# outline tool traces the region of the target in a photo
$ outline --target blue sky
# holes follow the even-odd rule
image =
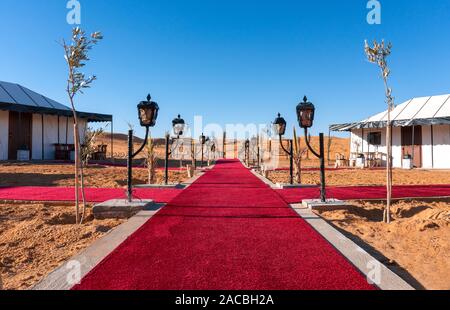
[[[203,115],[205,123],[270,123],[280,111],[292,127],[295,121],[295,106],[306,93],[317,108],[317,121],[312,133],[327,132],[328,124],[358,120],[385,109],[383,86],[378,69],[366,61],[363,51],[364,39],[385,39],[393,42],[393,53],[389,60],[392,71],[391,81],[397,104],[411,97],[450,93],[450,0],[382,0],[382,25],[370,25],[366,22],[367,0],[315,1],[276,1],[248,0],[206,1],[80,0],[82,7],[82,27],[88,31],[101,30],[106,37],[91,55],[92,61],[84,71],[99,76],[93,88],[78,98],[77,107],[81,110],[114,114],[116,131],[124,132],[128,129],[127,122],[135,123],[138,134],[142,134],[137,121],[136,104],[150,92],[162,109],[154,135],[161,135],[171,127],[170,122],[179,112],[191,124],[195,115]],[[0,41],[2,45],[0,61],[0,80],[19,83],[63,103],[67,102],[65,92],[66,69],[61,48],[56,41],[68,36],[72,27],[66,23],[66,0],[19,1],[15,0],[0,0]]]

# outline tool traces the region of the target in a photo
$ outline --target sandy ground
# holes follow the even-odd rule
[[[337,153],[349,158],[350,153],[350,139],[333,137],[329,141],[328,137],[325,137],[324,142],[326,162],[332,165],[334,165]],[[320,163],[318,159],[310,152],[306,145],[304,138],[299,138],[299,149],[303,152],[302,161],[302,166],[307,167],[318,167]],[[272,142],[272,155],[270,158],[273,161],[275,154],[278,154],[278,167],[289,167],[289,157],[279,146],[278,142],[276,142]],[[310,144],[315,151],[319,151],[319,137],[311,137],[311,141]],[[269,162],[269,156],[269,152],[260,152],[264,154],[264,161]],[[284,140],[285,147],[288,147],[288,141]],[[278,153],[276,150],[278,147]]]
[[[0,204],[0,287],[7,290],[28,289],[68,259],[81,251],[124,221],[120,220],[94,220],[89,211],[89,216],[83,225],[74,225],[75,219],[73,208],[69,206],[46,204]]]
[[[127,157],[128,147],[128,136],[125,134],[115,133],[113,137],[113,150],[116,159],[125,158]],[[96,138],[96,144],[103,144],[108,146],[107,152],[107,156],[110,157],[111,145],[111,137],[110,133],[104,133]],[[156,155],[160,158],[164,158],[165,152],[165,140],[160,138],[158,139],[154,139]],[[143,142],[143,139],[138,137],[134,137],[134,150],[139,149]],[[138,154],[136,158],[144,158],[144,151]]]
[[[14,163],[0,163],[0,186],[48,186],[69,187],[74,186],[74,169],[72,164],[46,164]],[[96,188],[118,188],[126,186],[127,170],[125,167],[109,167],[100,165],[90,167],[85,169],[85,186]],[[133,169],[133,180],[134,184],[146,184],[148,180],[148,173],[146,169]],[[169,171],[169,181],[172,183],[179,183],[187,180],[187,171]],[[164,180],[164,170],[157,170],[157,183],[162,184]]]
[[[383,170],[372,170],[351,169],[328,171],[326,171],[326,182],[328,186],[341,186],[386,185],[386,172]],[[396,169],[393,173],[393,179],[394,185],[427,185],[450,184],[450,171],[412,170],[406,170]],[[309,185],[315,185],[320,184],[320,171],[304,171],[302,174],[302,184]],[[275,183],[289,183],[289,171],[273,171],[268,173],[268,178]]]
[[[384,204],[380,203],[354,201],[349,203],[350,206],[318,213],[323,217],[340,229],[351,238],[367,249],[384,263],[406,279],[411,281],[417,288],[450,290],[450,202],[427,202],[423,201],[397,202],[393,208],[393,221],[390,225],[382,222]]]

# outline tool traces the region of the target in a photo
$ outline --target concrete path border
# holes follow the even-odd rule
[[[413,287],[400,277],[355,243],[341,233],[322,218],[314,213],[310,210],[305,208],[300,204],[295,205],[290,205],[296,213],[308,223],[340,252],[345,257],[361,272],[369,279],[373,279],[376,285],[383,290],[415,290]]]
[[[277,185],[262,175],[257,172],[253,169],[250,169],[251,173],[257,177],[259,179],[266,184],[271,188],[274,189],[280,189]]]

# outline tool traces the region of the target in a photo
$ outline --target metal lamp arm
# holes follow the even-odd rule
[[[170,150],[169,151],[169,156],[172,155],[173,151],[178,148],[178,147],[180,144],[180,139],[179,137],[176,139],[174,139],[176,142],[175,146],[172,145]]]
[[[290,156],[292,156],[291,152],[286,149],[283,144],[282,135],[279,135],[280,141],[280,145],[284,152]]]
[[[310,142],[308,138],[308,130],[307,128],[303,129],[305,130],[305,138],[306,144],[311,152],[318,158],[321,158],[321,155],[320,155],[311,147]]]
[[[149,127],[146,127],[146,133],[144,141],[142,145],[139,149],[140,150],[136,151],[133,155],[132,153],[132,158],[136,157],[144,148],[146,146],[149,134]]]

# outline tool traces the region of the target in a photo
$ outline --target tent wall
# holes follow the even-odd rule
[[[351,132],[351,145],[350,147],[351,153],[359,153],[378,152],[382,153],[387,154],[386,139],[386,129],[385,128],[381,129],[356,129]],[[392,142],[393,164],[394,167],[399,168],[402,166],[401,153],[402,153],[401,140],[401,128],[394,127],[392,133]],[[381,145],[377,146],[371,145],[368,140],[369,133],[373,133],[375,132],[381,132]],[[385,160],[382,165],[386,165]]]
[[[423,145],[422,148],[422,152],[423,168],[429,169],[433,169],[433,165],[434,149],[432,149],[432,142],[431,133],[432,133],[431,126],[423,126],[422,129],[422,141]],[[434,127],[433,130],[434,132]]]
[[[32,160],[55,160],[55,149],[54,144],[60,143],[65,144],[74,144],[73,129],[73,118],[60,117],[59,122],[59,141],[58,138],[58,116],[50,115],[43,115],[44,122],[44,126],[42,126],[42,114],[33,114],[32,137]],[[83,137],[87,123],[86,120],[79,119],[80,136]],[[42,128],[44,128],[44,134],[42,135]],[[44,138],[44,145],[42,142],[42,137]],[[42,146],[44,146],[44,152],[42,152]],[[45,158],[41,158],[43,154]],[[67,143],[66,142],[66,135],[67,137]]]
[[[422,126],[422,168],[429,169],[450,169],[450,139],[450,125],[437,125],[435,126]],[[352,153],[373,152],[380,151],[378,152],[386,153],[386,128],[381,129],[356,129],[351,132],[351,140],[350,149]],[[392,140],[393,150],[393,166],[396,168],[402,168],[402,162],[401,129],[401,127],[393,127]],[[382,145],[377,148],[368,144],[368,134],[371,132],[382,132]],[[364,132],[364,138],[362,135]]]
[[[350,147],[352,153],[373,152],[379,151],[380,152],[386,152],[386,131],[377,129],[359,129],[352,131],[351,138],[351,149]],[[370,145],[368,142],[368,135],[372,132],[381,132],[381,146],[376,146]]]
[[[450,156],[447,154],[450,154],[450,125],[438,125],[433,127],[429,126],[424,126],[422,134],[423,136],[423,148],[424,168],[445,169],[450,169]]]
[[[392,130],[392,153],[393,161],[392,163],[393,167],[397,168],[401,168],[402,166],[402,145],[401,132],[401,128],[399,127],[393,127]]]
[[[387,153],[386,142],[386,129],[356,129],[351,132],[351,138],[350,153],[359,153],[378,152],[386,154]],[[401,167],[401,134],[400,128],[393,128],[393,139],[392,137],[393,145],[393,155],[394,159],[393,164],[396,167]],[[381,132],[381,145],[377,146],[370,144],[368,140],[369,133],[375,133],[377,132]],[[383,162],[383,165],[386,165],[386,162]]]
[[[9,121],[9,111],[4,111],[0,110],[0,160],[7,160],[8,158],[8,141]]]

